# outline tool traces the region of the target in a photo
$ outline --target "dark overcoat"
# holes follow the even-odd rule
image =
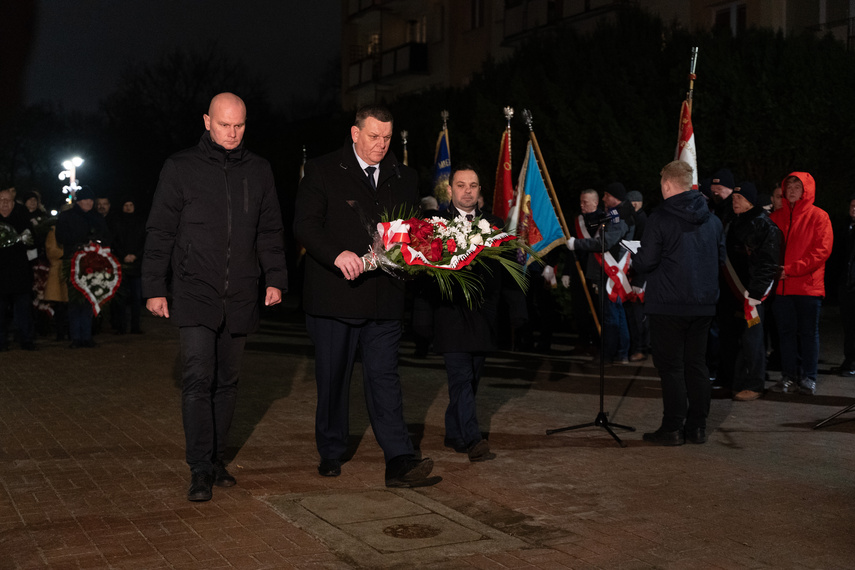
[[[502,281],[505,271],[498,262],[491,262],[490,270],[483,266],[474,266],[471,270],[478,272],[483,288],[483,298],[477,306],[469,308],[466,304],[462,291],[455,290],[453,300],[441,299],[436,292],[435,302],[433,350],[440,354],[451,352],[465,352],[474,353],[495,351],[497,347],[497,321],[498,305],[501,294]],[[492,226],[501,228],[504,224],[502,220],[477,208],[474,216],[485,218]],[[449,219],[457,217],[459,212],[451,205],[446,215]],[[460,271],[469,271],[469,267]]]
[[[347,250],[361,256],[369,252],[376,226],[383,213],[399,213],[401,206],[413,213],[417,212],[418,197],[416,172],[399,162],[390,150],[381,162],[376,192],[371,186],[366,174],[359,165],[352,144],[346,144],[342,149],[308,162],[296,197],[294,229],[296,239],[306,248],[305,277],[303,304],[306,313],[318,317],[355,319],[387,319],[398,320],[403,318],[405,282],[378,269],[364,273],[354,280],[346,280],[334,263],[339,254]]]
[[[28,246],[19,241],[15,244],[0,248],[0,294],[7,295],[27,293],[32,291],[33,271],[28,260],[27,251]],[[30,225],[22,207],[15,206],[8,217],[0,216],[0,222],[9,226],[20,236]],[[6,318],[3,314],[0,318]]]

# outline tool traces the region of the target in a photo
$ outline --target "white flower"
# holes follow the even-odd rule
[[[478,227],[481,231],[482,234],[486,234],[491,233],[492,229],[488,221],[482,218],[483,219],[480,219],[478,223]]]
[[[479,234],[475,234],[469,239],[469,243],[472,245],[482,245],[483,243],[483,239],[481,235]]]

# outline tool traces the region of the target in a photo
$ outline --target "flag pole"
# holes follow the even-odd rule
[[[695,75],[698,52],[698,47],[692,47],[692,54],[690,66],[689,81],[689,90],[687,94],[687,100],[690,113],[692,109],[693,99],[693,95],[694,81],[696,78],[696,73]]]
[[[558,216],[565,238],[570,238],[570,233],[558,200],[552,181],[545,164],[533,129],[533,122],[531,112],[527,109],[523,109],[523,117],[525,122],[529,129],[530,139],[532,142],[537,161],[540,165],[545,178],[546,185],[549,191],[553,206]]]
[[[405,166],[408,166],[408,147],[407,149],[408,141],[408,130],[401,130],[400,135],[402,140],[403,150],[403,159],[402,161]]]
[[[501,210],[497,211],[497,206],[505,197],[502,192],[504,188],[502,181],[504,171],[508,172],[510,178],[511,164],[511,158],[510,154],[511,142],[511,120],[514,115],[514,108],[506,106],[503,110],[507,125],[502,138],[497,164],[496,181],[493,196],[493,210],[494,214],[502,213],[503,220],[506,224],[512,217],[509,203],[507,207],[501,205]],[[506,147],[508,151],[508,158],[507,163],[503,164]],[[511,185],[511,199],[513,199],[513,188]]]
[[[565,238],[569,238],[570,233],[549,174],[541,153],[533,128],[533,121],[531,113],[528,109],[523,109],[523,118],[529,130],[530,137],[537,161],[541,167],[545,179],[546,185],[549,191],[553,206],[557,213]],[[580,262],[573,252],[576,269],[582,281],[583,288],[598,334],[602,334],[601,326],[592,300]]]

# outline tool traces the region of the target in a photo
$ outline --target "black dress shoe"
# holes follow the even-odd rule
[[[420,487],[430,483],[427,481],[433,467],[433,462],[430,458],[418,459],[412,456],[399,456],[390,461],[386,468],[385,483],[387,487],[402,488]]]
[[[211,500],[212,496],[213,475],[200,471],[194,471],[191,475],[191,482],[188,490],[187,497],[189,501],[200,502]]]
[[[236,485],[237,481],[227,470],[225,464],[221,462],[214,463],[213,480],[213,484],[220,487],[230,487]]]
[[[341,473],[341,464],[340,460],[334,459],[322,459],[318,467],[318,471],[321,476],[328,477],[338,477]]]
[[[696,444],[701,444],[706,443],[707,439],[705,431],[705,428],[690,428],[685,430],[685,439],[691,443]]]
[[[469,447],[460,440],[456,440],[445,438],[444,441],[444,446],[450,448],[454,449],[455,452],[462,453],[468,453]]]
[[[481,439],[470,446],[468,450],[468,455],[470,462],[479,462],[491,460],[496,458],[496,454],[491,452],[489,446],[487,439]]]
[[[676,446],[683,445],[685,441],[683,430],[668,431],[661,428],[654,432],[646,433],[643,436],[643,440],[657,445],[668,446]]]

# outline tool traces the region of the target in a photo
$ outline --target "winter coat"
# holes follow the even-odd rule
[[[308,162],[296,197],[294,227],[295,238],[306,248],[305,275],[303,302],[305,312],[313,316],[354,319],[388,319],[399,320],[403,318],[405,282],[378,270],[364,272],[353,280],[347,280],[334,263],[339,254],[347,250],[359,256],[368,253],[376,227],[383,213],[399,212],[403,206],[405,215],[418,212],[417,173],[399,162],[391,151],[381,160],[376,191],[372,188],[356,157],[352,144],[348,142],[342,149]]]
[[[213,142],[206,131],[196,146],[173,154],[164,164],[148,221],[142,272],[143,297],[166,297],[168,292],[167,278],[171,266],[173,303],[170,315],[175,326],[204,326],[216,331],[224,320],[231,334],[248,334],[256,329],[259,319],[258,293],[263,270],[265,286],[287,291],[287,284],[282,219],[271,169],[268,161],[240,146],[230,152]]]
[[[719,269],[725,262],[725,246],[721,221],[709,211],[706,200],[699,191],[689,190],[668,198],[650,215],[639,250],[633,257],[633,266],[638,272],[646,275],[645,312],[649,314],[680,316],[715,316],[719,290]]]
[[[50,264],[50,267],[46,284],[44,296],[45,301],[62,302],[68,302],[68,284],[61,276],[63,253],[63,247],[57,243],[54,226],[50,230],[46,237],[45,246],[46,255]]]
[[[847,220],[839,225],[835,233],[833,250],[829,262],[834,259],[837,278],[838,294],[852,296],[855,292],[855,221],[847,216]]]
[[[455,289],[453,300],[441,299],[437,290],[434,297],[435,304],[433,350],[439,354],[450,352],[489,352],[497,349],[497,317],[503,277],[506,272],[497,262],[492,262],[489,270],[483,265],[472,267],[481,279],[483,294],[481,304],[471,310],[466,304],[462,291]],[[497,217],[476,208],[475,217],[485,218],[492,226],[501,228],[505,223]],[[452,204],[444,215],[449,219],[456,218],[459,213]]]
[[[595,213],[606,217],[613,212],[617,214],[604,224],[604,245],[607,252],[611,253],[616,261],[620,262],[628,252],[621,244],[621,240],[629,240],[633,239],[635,227],[633,209],[630,201],[624,201],[614,210],[610,210],[608,215],[599,210]],[[593,254],[601,253],[603,245],[600,239],[598,224],[592,229],[589,222],[588,228],[589,234],[593,237],[574,240],[574,251],[587,252],[586,278],[592,283],[596,284],[600,281],[601,265]],[[585,215],[586,223],[592,219],[592,215]]]
[[[771,221],[764,208],[758,206],[742,214],[735,214],[726,230],[726,244],[728,259],[740,281],[752,299],[760,300],[771,292],[771,288],[778,275],[780,263],[781,241],[781,233],[778,227]],[[744,298],[740,295],[740,301]]]
[[[98,242],[108,248],[111,244],[111,237],[104,218],[93,208],[87,212],[83,211],[76,202],[72,208],[59,214],[56,226],[56,241],[63,246],[63,260],[71,260],[76,252],[92,242]]]
[[[32,291],[33,277],[33,271],[28,258],[27,252],[28,246],[19,241],[6,247],[0,247],[0,294],[5,295],[28,293]],[[0,216],[0,222],[10,227],[20,236],[26,230],[31,228],[25,208],[14,207],[8,217]],[[0,318],[6,318],[3,314]]]
[[[135,212],[130,214],[123,212],[114,217],[113,228],[113,243],[112,252],[122,265],[122,277],[139,277],[141,273],[142,260],[144,255],[146,231],[145,227],[146,221],[141,215]],[[136,255],[135,261],[128,263],[124,260],[127,255]]]
[[[815,193],[815,180],[808,172],[794,172],[785,177],[796,176],[801,180],[804,187],[803,197],[791,206],[788,200],[783,199],[783,207],[769,216],[783,232],[783,268],[786,278],[779,281],[777,288],[777,295],[786,295],[825,296],[824,278],[826,261],[830,255],[833,243],[833,232],[828,213],[814,205]]]

